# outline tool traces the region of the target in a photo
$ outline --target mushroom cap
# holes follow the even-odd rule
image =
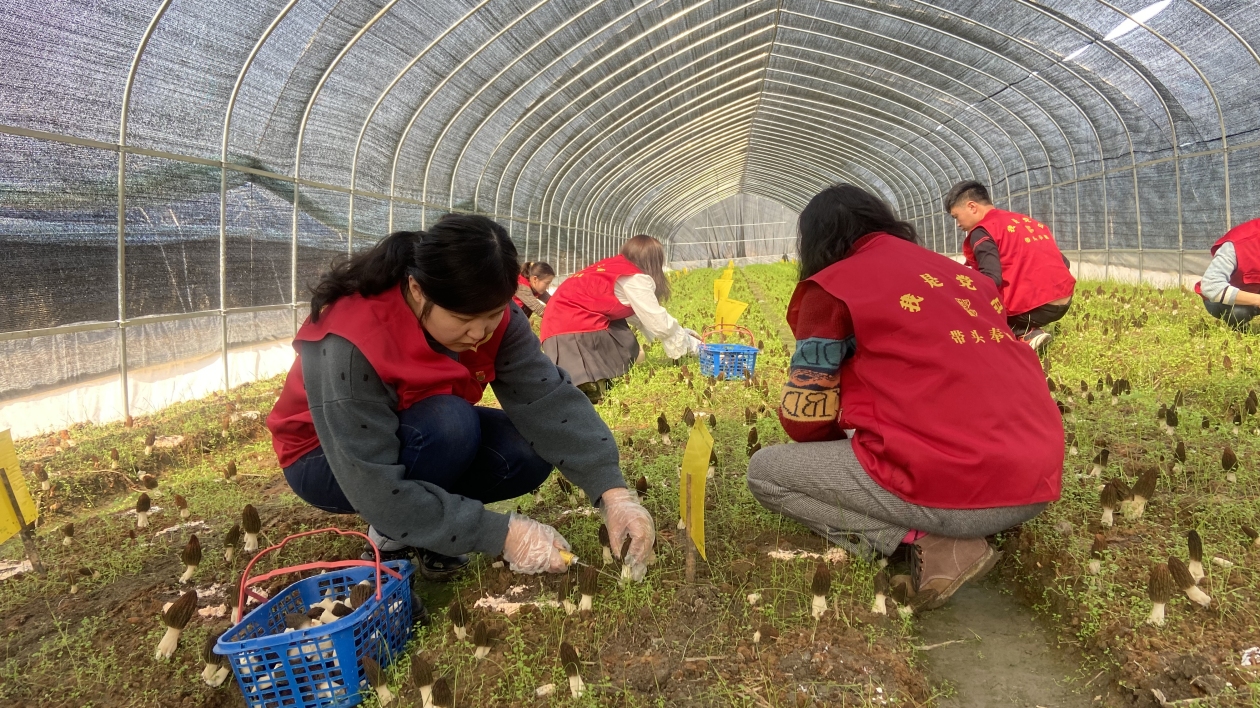
[[[710,466],[715,466],[718,464],[718,460],[715,449],[711,448],[710,454],[708,462]]]
[[[301,629],[305,626],[309,625],[311,618],[305,614],[295,613],[286,613],[284,619],[286,628],[293,629]]]
[[[695,419],[694,413],[691,408],[687,405],[682,416],[682,420],[686,426],[690,427],[694,425]]]
[[[251,504],[247,504],[243,509],[242,514],[242,528],[246,533],[255,534],[261,532],[261,521],[258,513],[255,507]]]
[[[225,535],[224,540],[224,547],[235,547],[239,545],[241,533],[241,528],[240,524],[234,524]]]
[[[887,595],[889,588],[889,579],[885,569],[880,569],[874,577],[874,592],[877,594]]]
[[[218,640],[227,630],[223,629],[209,634],[203,646],[201,657],[202,661],[207,664],[220,665],[227,659],[213,652]]]
[[[560,643],[560,659],[567,676],[572,676],[580,673],[580,661],[577,653],[573,646],[567,642]]]
[[[820,561],[817,565],[811,581],[811,590],[814,596],[818,596],[825,595],[829,593],[831,586],[831,570],[825,561]]]
[[[561,600],[567,599],[571,595],[573,582],[572,573],[566,571],[562,576],[559,587],[557,592],[558,596]]]
[[[148,489],[154,489],[159,485],[156,477],[150,474],[146,474],[141,476],[141,483]]]
[[[147,493],[141,493],[137,499],[135,507],[135,510],[140,513],[147,513],[151,508],[151,500]]]
[[[440,677],[434,681],[431,691],[431,699],[434,706],[438,708],[453,708],[454,704],[454,694],[446,678]]]
[[[364,584],[360,583],[355,586],[350,592],[349,603],[352,608],[358,608],[364,604],[375,595],[376,588],[373,583]]]
[[[185,627],[197,607],[197,594],[195,590],[190,590],[179,597],[162,615],[163,623],[168,627],[181,630]]]
[[[1109,449],[1104,447],[1096,454],[1093,460],[1093,464],[1105,465],[1108,463],[1109,457]]]
[[[565,495],[572,493],[572,484],[562,475],[557,475],[556,478],[557,484]]]
[[[1241,528],[1243,532],[1248,538],[1250,540],[1254,542],[1260,535],[1257,530],[1247,524],[1243,524]]]
[[[1112,482],[1107,482],[1100,494],[1100,503],[1103,508],[1109,508],[1114,509],[1117,505],[1119,501],[1119,495],[1115,486]]]
[[[1203,556],[1203,549],[1201,535],[1193,529],[1188,532],[1188,546],[1189,556],[1192,561],[1202,562]]]
[[[1221,463],[1222,469],[1226,472],[1233,471],[1237,465],[1237,457],[1231,446],[1227,444],[1222,454]]]
[[[1131,490],[1128,485],[1124,480],[1117,478],[1111,480],[1110,484],[1114,485],[1117,499],[1122,500],[1132,499],[1133,495]]]
[[[1106,538],[1103,534],[1099,533],[1094,535],[1093,543],[1090,552],[1090,557],[1093,559],[1101,559],[1103,553],[1107,551],[1108,545]]]
[[[454,626],[459,627],[463,627],[467,626],[469,617],[467,610],[457,596],[452,602],[448,609],[448,617]]]
[[[1185,563],[1175,556],[1169,556],[1167,567],[1172,576],[1173,581],[1178,589],[1185,590],[1196,585],[1194,579]]]
[[[748,439],[748,444],[750,444],[757,442],[759,433],[757,428],[753,427],[749,429],[747,441]]]
[[[147,434],[145,440],[145,446],[153,446],[156,440],[156,435],[154,431],[150,430]]]
[[[184,564],[194,566],[199,565],[202,559],[202,549],[198,538],[194,533],[189,539],[181,554],[181,559]]]
[[[1148,499],[1153,498],[1156,488],[1158,473],[1158,467],[1148,467],[1142,471],[1133,489],[1133,496]]]
[[[1186,461],[1186,450],[1184,441],[1178,441],[1174,453],[1174,457],[1178,462],[1183,463]]]
[[[422,656],[417,655],[412,658],[410,669],[410,674],[413,682],[417,687],[430,686],[434,683],[433,670],[432,664]]]
[[[636,482],[636,491],[640,494],[646,494],[649,488],[648,480],[645,476],[641,475]]]
[[[600,545],[606,548],[610,548],[610,536],[606,524],[601,523],[598,530],[598,536]]]
[[[657,427],[658,433],[663,435],[670,433],[670,427],[663,412],[657,419]]]
[[[1157,603],[1166,603],[1170,601],[1175,591],[1174,581],[1167,565],[1163,564],[1153,564],[1148,581],[1148,596],[1151,601]]]
[[[1165,421],[1168,426],[1173,427],[1177,427],[1179,422],[1178,414],[1176,413],[1175,409],[1169,409],[1166,414]]]
[[[374,688],[384,685],[386,681],[379,663],[374,659],[368,656],[364,656],[362,660],[363,667],[369,684]]]
[[[598,590],[598,574],[595,568],[590,566],[583,566],[579,576],[579,589],[582,595],[595,595]]]
[[[237,466],[235,461],[229,461],[226,466],[225,471],[225,476],[229,478],[233,477],[237,475]]]
[[[773,625],[767,623],[760,625],[759,631],[763,640],[766,639],[773,640],[779,638],[779,632]]]
[[[627,535],[624,540],[617,559],[621,562],[625,563],[632,541],[631,535]]]
[[[484,647],[489,646],[489,631],[487,626],[484,621],[478,621],[473,628],[473,633],[474,644],[479,647]]]
[[[65,523],[61,528],[64,537],[73,537],[75,531],[73,522]]]
[[[353,609],[341,602],[335,602],[330,611],[336,618],[344,617],[352,613]]]
[[[48,480],[48,476],[43,463],[36,462],[33,469],[35,476],[38,481],[43,482]]]
[[[187,508],[188,504],[186,498],[178,494],[174,494],[174,502],[177,508],[182,509]]]

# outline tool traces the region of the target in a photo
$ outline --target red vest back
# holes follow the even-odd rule
[[[1038,359],[1030,347],[1013,337],[993,281],[945,257],[884,233],[864,243],[851,255],[809,278],[846,304],[853,320],[856,353],[840,367],[840,425],[855,430],[852,446],[861,465],[882,488],[911,503],[936,508],[983,508],[1031,504],[1059,498],[1065,439],[1060,415],[1047,389]]]
[[[977,267],[970,235],[977,229],[983,227],[993,239],[998,248],[1002,271],[1001,298],[1009,316],[1020,315],[1050,302],[1073,295],[1075,282],[1048,227],[1029,216],[993,208],[964,240],[963,249],[966,264],[973,269]]]
[[[620,255],[599,261],[568,277],[557,289],[544,310],[540,333],[540,341],[559,334],[600,331],[608,328],[610,321],[624,319],[635,313],[631,307],[620,302],[615,295],[614,286],[618,277],[643,273],[640,269],[623,256]]]
[[[1233,243],[1237,261],[1237,266],[1230,279],[1231,285],[1247,292],[1260,293],[1260,218],[1236,226],[1215,242],[1209,252],[1214,256],[1221,246],[1227,242]],[[1202,295],[1200,284],[1196,283],[1195,292]]]
[[[459,395],[474,404],[481,399],[486,385],[495,379],[494,361],[510,318],[506,313],[488,341],[475,350],[461,353],[458,361],[431,349],[418,321],[397,287],[371,297],[355,295],[340,298],[325,310],[317,323],[307,320],[299,330],[294,342],[314,342],[332,333],[345,338],[361,351],[385,384],[394,390],[398,398],[397,410],[402,410],[429,396],[447,394]],[[283,469],[319,445],[308,404],[300,357],[292,365],[281,394],[266,422],[273,436],[273,447]]]
[[[533,314],[532,313],[519,298],[514,295],[512,299],[527,315]],[[523,275],[518,275],[518,285],[522,285],[532,288],[528,279]]]

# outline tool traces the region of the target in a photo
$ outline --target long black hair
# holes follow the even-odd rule
[[[800,215],[798,225],[799,280],[804,280],[847,256],[854,243],[863,236],[877,232],[886,233],[913,243],[918,243],[917,232],[912,224],[899,220],[890,206],[881,199],[859,187],[849,184],[837,184],[828,187],[813,197]]]
[[[660,241],[653,237],[641,234],[633,237],[626,242],[619,253],[654,280],[655,293],[659,302],[665,302],[671,295],[671,287],[663,271],[665,260],[664,250]]]
[[[446,214],[427,231],[400,231],[392,233],[367,251],[335,262],[312,289],[311,320],[318,321],[321,311],[341,297],[357,293],[364,297],[379,294],[393,287],[401,287],[409,276],[416,280],[426,299],[426,313],[432,304],[463,314],[480,314],[506,305],[515,292],[520,268],[516,249],[504,228],[487,217],[462,214]]]

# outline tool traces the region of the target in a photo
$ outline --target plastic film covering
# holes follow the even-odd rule
[[[666,241],[674,264],[769,259],[793,253],[794,218],[811,196],[828,183],[851,181],[883,196],[940,252],[957,253],[961,236],[941,207],[941,195],[959,179],[981,179],[1003,207],[1032,214],[1049,225],[1083,274],[1187,285],[1206,265],[1205,249],[1227,228],[1260,215],[1260,106],[1252,90],[1260,79],[1260,16],[1253,3],[1224,0],[502,0],[124,0],[108,3],[14,0],[0,18],[0,252],[9,277],[0,295],[0,400],[103,376],[117,376],[125,393],[128,372],[219,356],[223,386],[235,381],[228,352],[285,340],[302,317],[310,282],[337,256],[366,249],[391,230],[424,228],[449,211],[483,212],[507,225],[524,259],[550,261],[562,275],[615,252],[627,236],[646,232]],[[105,417],[128,413],[127,393]]]

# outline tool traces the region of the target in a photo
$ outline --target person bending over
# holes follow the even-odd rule
[[[1075,281],[1069,270],[1069,262],[1060,251],[1048,227],[1029,216],[995,208],[991,201],[987,189],[977,181],[964,181],[955,185],[945,197],[945,209],[968,235],[962,244],[966,265],[988,276],[998,287],[1009,325],[1020,338],[1041,353],[1053,337],[1042,328],[1065,317],[1069,309],[1074,291]]]
[[[541,315],[550,297],[548,290],[555,276],[555,271],[550,264],[543,262],[526,262],[522,268],[513,300],[529,318],[535,313]]]
[[[1201,296],[1208,313],[1238,330],[1246,330],[1251,320],[1260,314],[1260,218],[1240,225],[1230,230],[1211,247],[1213,257],[1200,282],[1195,285],[1195,292]]]
[[[660,304],[669,298],[670,286],[664,274],[664,250],[658,239],[645,235],[637,235],[624,244],[619,255],[599,261],[570,276],[557,288],[544,313],[540,333],[544,353],[557,365],[570,374],[574,383],[595,403],[602,399],[610,380],[624,375],[634,363],[642,361],[643,355],[630,324],[639,329],[649,340],[660,339],[667,356],[674,359],[697,352],[700,343],[694,331],[683,328]]]
[[[1037,356],[1011,333],[995,286],[958,263],[919,246],[914,226],[898,219],[886,203],[856,186],[840,183],[814,196],[799,217],[799,280],[786,313],[797,342],[778,412],[783,426],[795,443],[762,448],[749,461],[748,485],[755,498],[766,507],[794,519],[853,553],[892,555],[902,543],[910,544],[911,585],[918,610],[941,606],[964,582],[984,575],[1000,557],[984,538],[1033,518],[1060,495],[1064,436],[1060,415],[1046,387]]]
[[[293,341],[298,355],[267,423],[286,480],[300,499],[329,513],[361,515],[369,524],[369,536],[387,553],[419,548],[421,575],[434,580],[448,579],[468,562],[468,551],[503,556],[513,570],[525,573],[564,572],[567,542],[555,529],[519,514],[504,515],[485,508],[486,503],[513,498],[537,489],[555,466],[596,501],[617,544],[631,536],[632,571],[641,579],[655,537],[651,518],[626,487],[612,435],[589,402],[543,354],[524,313],[511,304],[520,270],[514,246],[502,226],[481,216],[446,215],[427,232],[395,232],[367,251],[335,264],[313,288],[310,314]],[[488,384],[493,388],[503,410],[476,405]]]

